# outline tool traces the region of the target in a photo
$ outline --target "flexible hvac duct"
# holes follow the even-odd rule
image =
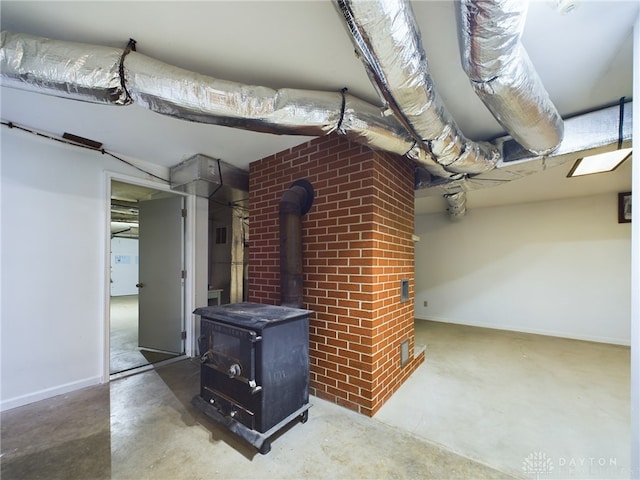
[[[6,86],[95,103],[124,104],[130,103],[121,81],[120,69],[123,50],[119,49],[53,40],[28,35],[18,34],[2,31],[0,35],[0,64],[2,83]]]
[[[416,187],[417,196],[444,196],[451,208],[451,202],[447,195],[493,187],[553,168],[568,163],[572,163],[585,156],[621,147],[626,148],[631,146],[633,120],[632,109],[633,103],[629,101],[622,105],[611,106],[569,118],[564,121],[564,136],[561,145],[551,153],[544,155],[537,155],[526,150],[509,136],[496,139],[492,142],[503,151],[501,160],[492,171],[456,181],[435,183],[429,177],[417,178]]]
[[[3,31],[1,35],[0,54],[0,73],[3,85],[51,95],[97,103],[127,104],[133,101],[158,113],[192,121],[276,134],[320,136],[335,132],[372,148],[410,157],[419,161],[431,174],[445,178],[458,178],[433,160],[430,155],[415,146],[415,141],[393,116],[385,115],[381,109],[346,93],[285,89],[276,90],[260,86],[252,86],[218,79],[174,67],[133,51],[51,40],[34,36]]]
[[[448,204],[447,212],[451,220],[457,220],[463,217],[466,213],[466,195],[465,191],[459,191],[454,193],[447,193],[443,195]]]
[[[460,37],[460,55],[463,68],[467,74],[476,93],[507,132],[525,148],[537,154],[549,153],[559,146],[563,137],[563,121],[543,85],[521,42],[521,37],[525,24],[528,2],[523,0],[461,0],[456,2],[456,7]]]
[[[493,169],[500,156],[499,152],[490,145],[473,142],[466,139],[440,101],[429,73],[427,59],[422,44],[421,36],[410,5],[408,1],[394,0],[334,0],[345,20],[355,46],[373,83],[377,86],[381,95],[402,124],[429,154],[448,171],[475,174]]]

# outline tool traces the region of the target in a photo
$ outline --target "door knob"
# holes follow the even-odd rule
[[[136,286],[138,288],[142,288],[144,287],[144,283],[137,283]]]

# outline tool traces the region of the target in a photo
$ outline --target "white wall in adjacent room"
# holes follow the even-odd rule
[[[111,296],[138,295],[138,289],[136,285],[138,282],[138,269],[139,265],[138,246],[138,240],[130,238],[121,238],[115,237],[111,239]]]
[[[2,253],[1,328],[1,409],[7,409],[100,382],[104,375],[105,298],[109,290],[105,284],[108,265],[107,244],[109,202],[107,198],[107,172],[118,172],[127,176],[149,179],[146,175],[106,155],[49,141],[24,132],[3,128],[1,151],[1,213]],[[156,166],[154,173],[161,174]]]
[[[617,220],[617,193],[601,195],[498,207],[470,209],[460,221],[452,223],[444,213],[419,215],[416,219],[416,233],[421,239],[416,245],[415,318],[621,344],[630,344],[630,223],[619,224]]]

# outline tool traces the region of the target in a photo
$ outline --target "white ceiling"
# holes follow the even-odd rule
[[[352,44],[336,8],[331,1],[107,1],[103,2],[1,1],[0,16],[2,29],[58,39],[124,48],[131,37],[137,41],[137,51],[166,63],[214,77],[254,85],[337,91],[346,86],[351,94],[381,105],[360,61],[354,55]],[[279,136],[189,122],[159,115],[136,105],[120,107],[84,103],[2,87],[1,119],[59,135],[65,131],[101,142],[108,151],[169,167],[199,152],[245,168],[255,160],[306,141],[309,137]],[[549,94],[563,117],[616,103],[620,97],[632,95],[632,26],[638,14],[638,1],[582,1],[569,13],[558,12],[553,1],[533,1],[530,6],[523,42]],[[412,6],[418,20],[436,89],[462,131],[472,140],[488,140],[504,133],[473,91],[460,65],[453,0],[441,1],[412,1]],[[562,167],[553,174],[545,172],[498,187],[469,193],[469,207],[537,200],[570,195],[583,195],[598,188],[610,191],[630,188],[630,168],[588,179],[572,179],[569,188]],[[425,197],[419,192],[416,202],[418,213],[442,209],[442,200]]]

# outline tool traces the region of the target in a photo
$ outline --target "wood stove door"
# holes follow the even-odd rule
[[[207,366],[224,374],[230,378],[247,384],[253,389],[259,388],[256,381],[255,355],[255,345],[262,339],[254,331],[218,323],[214,321],[207,321],[203,319],[201,323],[201,340],[200,351],[205,352],[202,356],[202,360]]]

